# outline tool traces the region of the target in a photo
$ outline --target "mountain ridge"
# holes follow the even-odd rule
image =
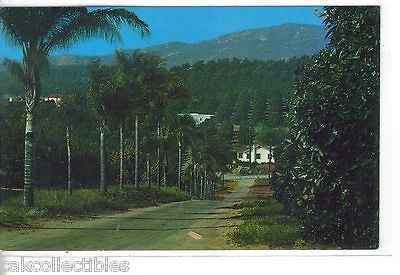
[[[228,58],[232,58],[256,60],[270,60],[289,59],[296,56],[313,55],[323,48],[326,44],[325,36],[326,32],[323,26],[308,24],[285,23],[285,24],[261,28],[253,28],[225,34],[210,39],[189,43],[178,41],[173,41],[152,46],[138,50],[158,54],[166,60],[166,65],[170,67],[187,63],[191,64],[201,60],[207,61],[212,60]],[[114,62],[113,54],[98,56],[89,56],[70,54],[50,56],[50,64],[57,66],[64,65],[87,65],[92,59],[99,58],[104,64],[110,64]],[[137,49],[124,49],[126,52],[130,53]]]

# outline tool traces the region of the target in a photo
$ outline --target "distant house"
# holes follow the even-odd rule
[[[274,146],[268,147],[270,146],[265,146],[260,144],[256,144],[252,146],[251,157],[251,161],[252,163],[256,162],[258,164],[266,163],[270,162],[273,163],[275,162],[274,158],[273,153]],[[238,148],[236,151],[236,156],[239,161],[245,162],[249,162],[249,148]]]
[[[187,115],[191,117],[192,117],[195,122],[196,126],[200,125],[200,124],[209,119],[211,119],[216,116],[214,115],[208,114],[190,113],[183,113],[178,115],[182,116]]]
[[[21,97],[10,97],[6,99],[0,99],[0,105],[4,105],[16,103],[20,103],[23,102],[23,98]]]
[[[50,94],[44,97],[43,96],[43,101],[54,101],[55,104],[59,104],[61,101],[64,94],[60,93],[53,93],[55,94]]]

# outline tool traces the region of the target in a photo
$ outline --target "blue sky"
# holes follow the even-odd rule
[[[203,40],[211,39],[224,34],[251,28],[262,28],[287,23],[300,23],[322,25],[322,20],[315,15],[315,9],[321,10],[321,7],[306,7],[143,7],[129,8],[150,25],[152,34],[149,37],[143,38],[126,27],[122,27],[123,43],[118,42],[111,44],[98,39],[94,39],[80,43],[67,50],[53,52],[52,55],[65,54],[92,55],[101,55],[113,53],[116,49],[127,48],[142,48],[172,41],[191,42],[195,42]],[[0,56],[5,57],[20,58],[20,50],[9,45],[0,37]]]

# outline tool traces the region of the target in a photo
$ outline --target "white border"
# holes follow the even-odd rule
[[[308,0],[284,0],[280,1],[256,0],[185,0],[138,0],[134,1],[130,0],[70,0],[66,1],[58,0],[49,0],[45,1],[35,0],[0,0],[0,6],[310,6],[333,5],[379,5],[386,1],[382,0],[359,0],[361,1],[353,0],[326,0],[322,1]]]

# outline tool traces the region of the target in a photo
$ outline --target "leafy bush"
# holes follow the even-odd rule
[[[329,45],[317,56],[315,61],[298,70],[290,109],[290,137],[282,155],[277,161],[278,169],[277,176],[273,182],[276,196],[290,212],[295,213],[303,223],[306,235],[312,239],[329,243],[335,243],[344,248],[374,248],[378,247],[379,179],[379,7],[326,7],[323,16],[330,40]]]

